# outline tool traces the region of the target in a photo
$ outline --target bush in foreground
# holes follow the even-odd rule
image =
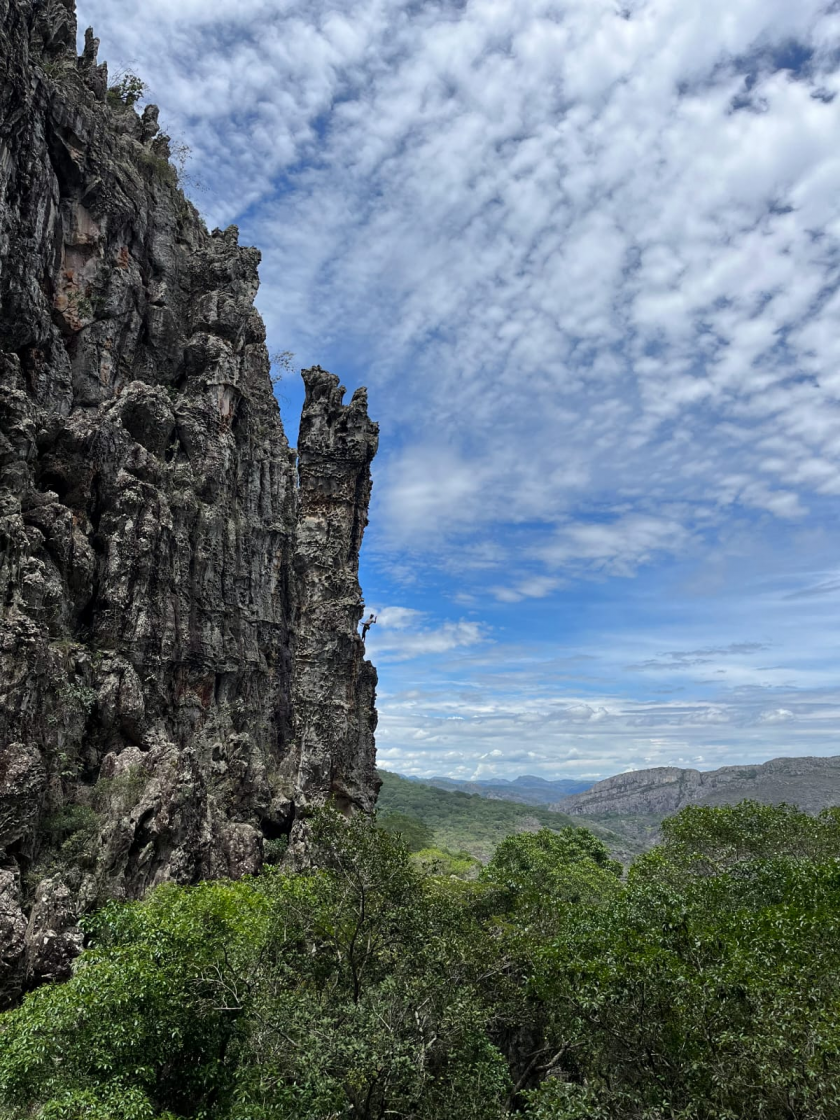
[[[689,809],[666,825],[664,844],[638,860],[624,879],[599,840],[581,828],[510,837],[476,881],[463,881],[439,858],[418,866],[398,839],[363,820],[346,823],[327,812],[313,825],[317,870],[292,875],[273,868],[255,880],[159,888],[145,902],[107,906],[89,924],[90,945],[67,984],[42,987],[0,1018],[0,1096],[10,1116],[55,1120],[333,1120],[337,1119],[486,1120],[515,1113],[545,1120],[713,1120],[738,1117],[807,1120],[840,1116],[840,818],[832,811],[815,820],[787,807],[771,809],[746,803],[733,809]]]

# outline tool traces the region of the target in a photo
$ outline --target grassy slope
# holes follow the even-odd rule
[[[489,859],[498,843],[506,836],[520,831],[534,831],[540,828],[587,827],[601,837],[619,858],[627,859],[644,847],[584,818],[567,816],[541,807],[448,791],[406,780],[395,774],[379,770],[383,783],[378,802],[379,816],[397,812],[416,818],[433,830],[435,846],[455,852],[466,851],[483,861]]]

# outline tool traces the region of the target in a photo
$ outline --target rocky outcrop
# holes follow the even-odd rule
[[[830,805],[840,804],[840,756],[826,757],[778,758],[757,766],[730,766],[711,771],[663,767],[625,773],[600,781],[586,791],[561,799],[551,808],[565,813],[596,818],[646,816],[662,819],[694,804],[717,806],[735,804],[746,798],[768,804],[791,803],[813,814]]]
[[[248,873],[277,852],[303,810],[332,797],[344,808],[369,810],[374,802],[375,675],[356,630],[363,610],[357,570],[377,437],[362,390],[345,406],[337,378],[318,368],[305,371],[306,397],[298,453],[288,446],[271,386],[263,323],[254,306],[259,252],[239,245],[236,227],[210,232],[180,190],[154,106],[140,114],[109,84],[91,32],[78,59],[73,0],[0,0],[0,706],[0,985],[9,999],[24,985],[62,974],[81,943],[76,916],[107,897],[137,897],[158,882]]]
[[[299,432],[299,503],[293,567],[297,582],[297,630],[293,692],[294,738],[299,754],[298,799],[302,804],[330,796],[343,809],[355,805],[371,812],[380,783],[376,773],[374,753],[369,749],[377,678],[373,665],[363,659],[363,648],[356,632],[360,614],[358,563],[371,489],[369,465],[377,446],[377,426],[368,419],[366,390],[358,389],[347,407],[342,404],[343,390],[336,378],[317,369],[302,372],[307,392]]]

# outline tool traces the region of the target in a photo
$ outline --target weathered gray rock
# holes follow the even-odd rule
[[[179,189],[154,106],[139,114],[108,90],[92,31],[78,60],[73,0],[0,0],[0,724],[0,989],[12,996],[29,982],[64,974],[80,943],[77,914],[108,897],[136,897],[158,882],[254,872],[262,863],[265,839],[287,835],[306,808],[333,797],[342,808],[372,809],[376,794],[374,744],[376,676],[356,631],[363,610],[357,567],[378,437],[361,390],[345,406],[337,378],[318,368],[304,372],[307,393],[298,452],[288,447],[270,380],[264,326],[254,307],[259,252],[239,246],[236,227],[210,233]]]
[[[23,912],[19,875],[9,869],[0,869],[0,964],[4,985],[3,990],[4,1002],[10,1002],[20,995],[25,972],[22,963],[26,949],[27,920]]]
[[[565,813],[599,818],[645,816],[661,820],[689,805],[719,806],[736,804],[745,798],[768,804],[791,803],[813,814],[840,801],[840,756],[826,757],[778,758],[759,765],[729,766],[706,772],[674,767],[658,767],[616,775],[595,784],[589,789],[558,801],[552,808]]]
[[[84,938],[82,930],[75,922],[75,916],[78,909],[78,900],[74,893],[62,880],[59,875],[41,882],[37,885],[26,935],[25,955],[27,980],[49,981],[63,978],[68,974],[73,960],[83,948]]]
[[[377,448],[378,428],[368,419],[365,389],[357,390],[348,406],[342,404],[344,390],[335,377],[317,368],[305,371],[306,398],[300,426],[299,517],[293,565],[298,587],[298,625],[294,649],[294,736],[300,752],[297,798],[322,801],[329,793],[342,808],[356,807],[371,812],[379,786],[373,753],[366,747],[372,730],[369,713],[374,710],[376,672],[365,659],[356,631],[362,613],[356,572],[369,501],[371,484],[369,467]]]

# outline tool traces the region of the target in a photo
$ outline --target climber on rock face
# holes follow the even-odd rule
[[[367,633],[372,625],[376,624],[376,617],[372,612],[368,619],[363,623],[361,636],[363,641],[365,640]]]

